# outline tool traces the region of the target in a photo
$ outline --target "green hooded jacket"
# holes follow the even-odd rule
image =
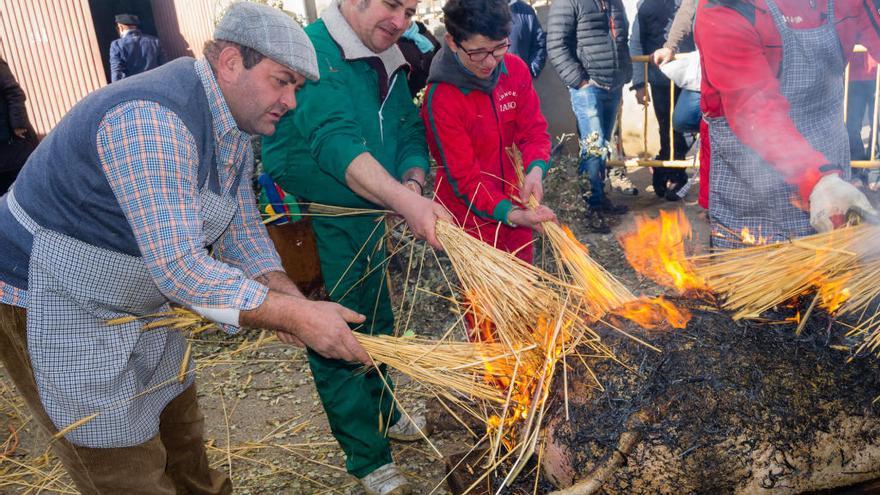
[[[428,159],[424,128],[409,91],[406,78],[406,63],[396,46],[378,55],[365,47],[337,9],[328,8],[321,19],[307,26],[305,30],[316,49],[320,72],[320,81],[307,83],[297,94],[297,108],[282,118],[273,136],[264,138],[262,150],[265,169],[283,189],[307,201],[358,208],[374,208],[373,204],[355,194],[345,185],[345,172],[352,160],[363,152],[369,152],[391,175],[399,180],[404,172],[416,166],[427,171]]]

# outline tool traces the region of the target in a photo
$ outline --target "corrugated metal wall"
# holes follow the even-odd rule
[[[181,56],[201,57],[204,42],[212,38],[214,26],[214,20],[219,4],[218,0],[151,0],[156,28],[166,54],[171,59]]]
[[[73,105],[88,93],[106,84],[105,76],[94,30],[88,0],[0,0],[0,51],[28,96],[27,107],[32,123],[39,134],[46,134]]]

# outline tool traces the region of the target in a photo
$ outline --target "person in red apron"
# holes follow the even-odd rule
[[[865,195],[848,183],[850,155],[843,115],[843,78],[846,56],[858,42],[875,54],[880,53],[880,16],[870,0],[700,0],[694,31],[702,63],[702,110],[708,123],[712,150],[709,214],[712,231],[710,245],[719,248],[741,248],[744,231],[765,242],[776,242],[832,229],[848,210],[855,207],[873,211]]]

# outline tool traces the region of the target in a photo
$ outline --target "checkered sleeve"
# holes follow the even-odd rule
[[[273,271],[284,271],[279,257],[273,244],[268,236],[266,229],[262,224],[253,189],[247,180],[253,175],[253,149],[248,145],[244,155],[248,161],[248,165],[244,171],[242,184],[237,188],[238,210],[229,227],[220,240],[218,251],[223,259],[241,268],[248,277],[253,278],[265,273]]]
[[[198,151],[193,136],[175,113],[157,103],[134,100],[117,105],[106,114],[99,126],[97,134],[97,151],[105,174],[121,208],[129,222],[145,263],[159,289],[172,301],[188,306],[199,306],[208,308],[248,310],[260,306],[269,289],[255,281],[249,280],[241,270],[211,257],[204,246],[198,187]]]

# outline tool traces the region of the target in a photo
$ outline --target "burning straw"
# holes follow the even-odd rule
[[[465,300],[472,339],[481,342],[501,343],[507,353],[515,354],[515,360],[494,361],[487,355],[484,364],[489,380],[507,395],[501,408],[486,404],[485,421],[489,429],[490,464],[496,464],[502,451],[519,452],[511,472],[517,472],[531,455],[537,443],[543,413],[556,364],[580,344],[586,345],[597,357],[613,358],[612,352],[601,343],[597,334],[588,327],[584,312],[563,295],[569,291],[566,283],[508,253],[497,249],[469,235],[461,229],[446,222],[437,222],[437,234],[461,284],[460,293]],[[531,350],[524,352],[513,352],[530,346]]]
[[[872,252],[880,239],[880,228],[866,225],[845,228],[774,244],[757,245],[749,248],[718,252],[692,258],[697,270],[714,292],[724,296],[723,307],[734,312],[734,319],[753,318],[772,308],[801,296],[817,294],[820,306],[831,312],[853,313],[862,310],[870,303],[877,291],[877,254]]]
[[[618,280],[590,257],[587,247],[577,240],[569,228],[552,222],[543,222],[542,227],[555,255],[561,273],[566,273],[573,285],[581,289],[579,302],[585,310],[591,313],[595,321],[613,309],[623,306],[636,300],[635,296]],[[515,146],[506,150],[512,161],[521,187],[524,181],[522,155]],[[522,199],[528,201],[528,206],[533,209],[539,205],[534,197]]]

